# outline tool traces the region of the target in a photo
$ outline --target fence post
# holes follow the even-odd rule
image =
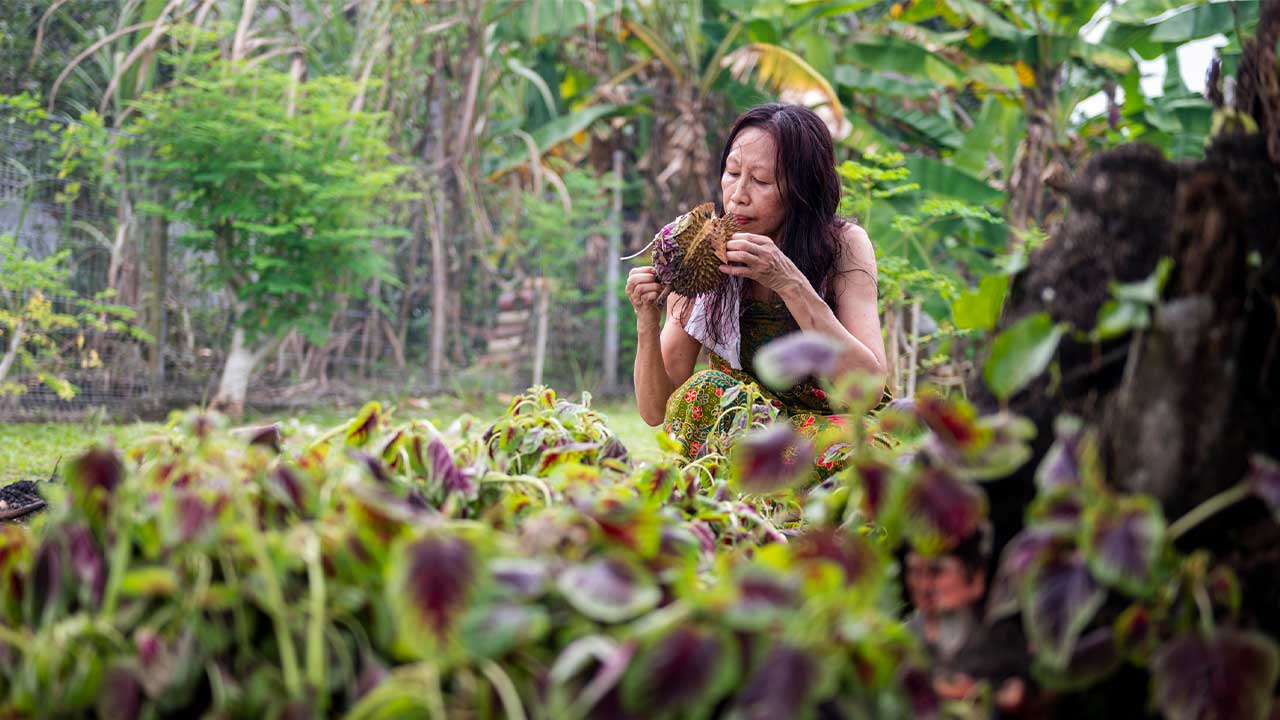
[[[911,305],[911,319],[908,364],[908,377],[905,397],[910,398],[914,397],[916,389],[919,341],[919,324],[921,308],[921,302],[920,298],[914,298]]]
[[[167,332],[167,320],[165,308],[165,301],[167,293],[167,225],[163,217],[157,215],[151,217],[149,237],[150,247],[151,292],[149,314],[150,326],[148,330],[154,339],[149,358],[149,376],[152,395],[162,399],[165,394],[165,369],[164,365],[165,343]]]
[[[536,286],[538,294],[536,316],[536,330],[533,366],[533,373],[532,386],[542,385],[547,342],[548,330],[549,303],[551,292],[551,284],[547,278],[543,277],[538,279]]]
[[[885,312],[884,332],[886,347],[886,362],[888,373],[886,382],[890,395],[897,400],[901,395],[899,384],[900,369],[899,364],[899,304],[895,301],[890,303]]]
[[[617,148],[613,152],[613,185],[611,222],[606,255],[605,310],[606,316],[603,361],[603,388],[606,394],[614,394],[618,388],[619,340],[619,305],[617,290],[620,278],[620,257],[621,256],[623,151]]]

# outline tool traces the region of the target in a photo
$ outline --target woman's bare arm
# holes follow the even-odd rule
[[[702,345],[685,332],[678,319],[686,300],[680,296],[668,294],[666,304],[666,323],[659,327],[657,317],[651,315],[637,316],[637,349],[634,370],[634,379],[637,404],[642,419],[652,427],[663,423],[667,402],[674,391],[691,376]]]

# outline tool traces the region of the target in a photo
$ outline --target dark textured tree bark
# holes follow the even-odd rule
[[[1149,147],[1127,146],[1096,156],[1062,187],[1071,208],[1068,218],[1015,281],[1006,306],[1003,327],[1040,310],[1083,330],[1092,328],[1112,282],[1133,282],[1150,276],[1162,256],[1174,260],[1174,269],[1149,327],[1127,339],[1097,346],[1065,339],[1058,350],[1060,380],[1043,377],[1012,399],[1009,408],[1032,419],[1039,429],[1035,457],[1016,474],[989,486],[998,545],[1015,533],[1034,490],[1033,470],[1051,442],[1054,415],[1072,412],[1098,427],[1108,482],[1122,492],[1150,494],[1160,501],[1170,522],[1209,497],[1241,481],[1251,453],[1280,457],[1280,182],[1280,93],[1275,46],[1280,38],[1280,2],[1265,8],[1257,40],[1247,43],[1237,79],[1237,106],[1219,111],[1226,122],[1200,162],[1174,166]],[[1179,539],[1183,551],[1203,547],[1234,568],[1243,581],[1243,622],[1280,635],[1280,527],[1259,501],[1247,499]],[[1122,695],[1146,694],[1144,682],[1113,688]],[[1248,115],[1259,129],[1251,133],[1232,116]],[[993,409],[998,404],[979,389],[979,404]]]

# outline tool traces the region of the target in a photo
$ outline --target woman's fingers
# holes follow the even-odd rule
[[[737,262],[742,263],[749,263],[755,260],[756,257],[753,253],[741,250],[731,250],[726,251],[726,257],[729,263]]]
[[[739,232],[733,234],[728,242],[726,243],[727,247],[732,247],[736,243],[741,247],[753,247],[773,244],[772,240],[766,236],[752,233]]]

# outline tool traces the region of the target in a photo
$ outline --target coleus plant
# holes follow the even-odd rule
[[[1061,418],[1055,441],[1036,473],[1037,497],[1027,511],[1026,528],[1006,546],[990,592],[990,620],[1021,613],[1038,678],[1051,688],[1086,688],[1113,674],[1126,662],[1148,667],[1152,675],[1151,702],[1169,718],[1269,718],[1273,710],[1280,655],[1274,638],[1234,624],[1240,605],[1240,582],[1228,565],[1215,565],[1206,552],[1178,553],[1173,541],[1208,517],[1245,497],[1260,497],[1280,520],[1280,463],[1254,456],[1247,477],[1168,525],[1157,502],[1147,496],[1118,494],[1105,485],[1093,432],[1071,418]],[[831,445],[825,458],[846,464],[845,475],[811,491],[808,518],[833,520],[876,532],[891,546],[904,541],[925,554],[947,551],[976,530],[986,514],[986,496],[975,482],[1006,476],[1029,460],[1032,425],[1005,412],[981,418],[966,403],[927,394],[890,404],[844,442]],[[781,389],[832,365],[834,348],[821,337],[799,334],[782,339],[756,357],[760,376]],[[847,377],[825,380],[827,396],[858,418],[869,406],[878,384]],[[785,430],[758,431],[760,442],[784,443]]]
[[[398,423],[376,402],[339,427],[311,438],[277,425],[229,432],[219,418],[193,412],[176,418],[165,432],[122,453],[93,449],[65,470],[64,499],[30,525],[0,525],[0,715],[160,715],[410,717],[932,717],[941,712],[922,652],[901,620],[893,552],[903,541],[926,553],[945,551],[971,533],[986,513],[980,482],[1025,461],[1028,426],[1009,416],[978,417],[965,403],[928,395],[881,410],[824,451],[847,469],[817,485],[778,457],[799,442],[749,387],[737,411],[725,408],[724,444],[689,462],[673,453],[647,463],[632,460],[586,397],[574,404],[536,387],[488,426],[465,420],[443,431],[424,421]],[[1093,507],[1102,490],[1052,468],[1089,466],[1078,444],[1046,459],[1045,486],[1094,488],[1047,498],[1033,510],[1062,552],[1030,551],[1008,579],[1014,609],[1036,618],[1040,665],[1105,656],[1108,645],[1095,634],[1098,592],[1136,594],[1138,601],[1111,624],[1125,654],[1150,659],[1162,708],[1191,707],[1186,683],[1177,682],[1186,657],[1221,657],[1215,690],[1248,677],[1238,708],[1263,708],[1275,665],[1272,645],[1241,629],[1172,633],[1206,591],[1211,608],[1230,608],[1234,579],[1197,556],[1166,572],[1168,552],[1150,553],[1147,542],[1170,534],[1140,499]],[[820,353],[796,350],[814,339],[796,336],[760,354],[787,376],[825,375]],[[848,377],[823,380],[831,398],[852,415],[871,407],[878,395],[874,382]],[[1275,467],[1261,460],[1247,488],[1275,500]],[[1175,588],[1169,601],[1134,584],[1152,566],[1150,582]],[[1106,554],[1139,535],[1142,550]],[[1065,624],[1050,613],[1068,607]]]
[[[1034,651],[1037,674],[1043,682],[1055,687],[1088,688],[1131,662],[1151,672],[1151,703],[1168,718],[1271,718],[1274,691],[1280,669],[1280,649],[1273,638],[1235,623],[1241,600],[1241,583],[1229,566],[1214,563],[1206,551],[1179,552],[1173,543],[1195,525],[1232,503],[1254,494],[1265,501],[1280,520],[1280,473],[1273,461],[1255,457],[1248,476],[1239,484],[1215,496],[1173,523],[1167,523],[1158,504],[1148,496],[1120,494],[1108,487],[1103,476],[1094,432],[1073,418],[1059,418],[1055,442],[1036,472],[1037,496],[1027,512],[1025,529],[1005,547],[993,585],[990,610],[994,617],[1020,612]]]
[[[888,546],[850,528],[803,521],[795,494],[757,497],[732,489],[727,463],[630,462],[587,402],[571,405],[535,388],[488,428],[464,424],[442,432],[425,422],[397,423],[375,403],[347,423],[312,439],[271,427],[230,432],[218,417],[195,413],[177,417],[166,431],[126,451],[92,449],[64,472],[66,499],[31,524],[0,527],[0,715],[95,715],[107,717],[209,714],[238,717],[343,715],[351,717],[806,717],[818,712],[908,717],[919,702],[908,690],[922,657],[893,610]],[[540,452],[515,438],[541,430]],[[508,445],[500,440],[511,426],[519,428]]]

